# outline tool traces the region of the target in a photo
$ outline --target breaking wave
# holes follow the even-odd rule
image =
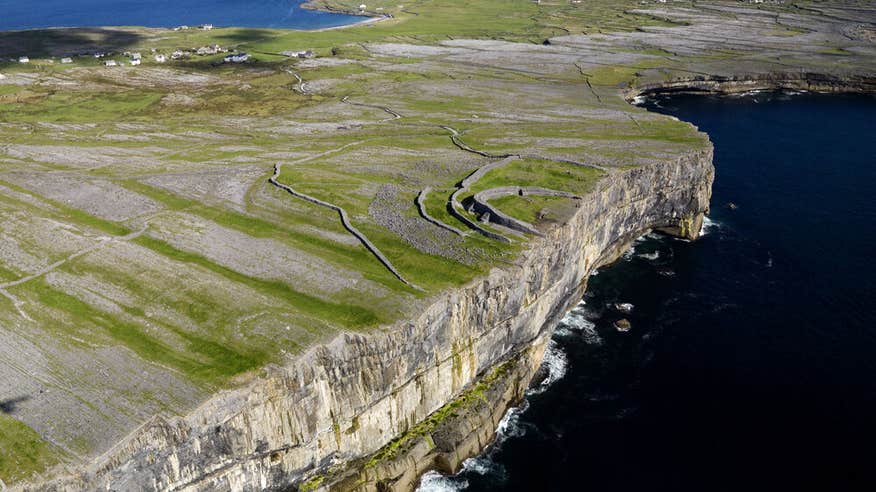
[[[564,351],[561,349],[555,340],[551,339],[548,343],[543,357],[542,366],[547,369],[547,375],[538,386],[527,390],[527,395],[539,394],[543,392],[553,384],[565,376],[568,366],[568,358]]]
[[[525,413],[529,406],[528,400],[524,400],[521,406],[509,408],[497,426],[496,435],[496,443],[501,444],[506,438],[523,436],[527,431],[520,421],[520,416]]]
[[[711,219],[707,216],[705,216],[703,222],[700,232],[700,236],[704,236],[717,229],[721,228],[721,224]]]
[[[464,490],[470,485],[466,479],[453,476],[446,476],[434,471],[429,471],[422,476],[419,485],[415,492],[454,492]]]
[[[641,253],[636,255],[637,257],[651,261],[657,260],[660,256],[660,255],[659,251],[655,251],[652,253]]]
[[[582,300],[557,324],[556,334],[563,336],[581,336],[587,344],[596,345],[602,345],[603,339],[598,335],[595,323],[588,318],[592,316],[586,305],[586,301]]]

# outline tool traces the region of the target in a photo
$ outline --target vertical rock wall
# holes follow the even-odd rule
[[[713,177],[712,150],[708,148],[684,155],[677,160],[614,173],[603,179],[595,191],[584,197],[577,212],[567,223],[532,241],[515,266],[499,268],[465,286],[442,294],[418,317],[369,334],[343,334],[328,345],[314,348],[286,367],[272,369],[247,387],[220,393],[184,418],[155,418],[83,471],[32,489],[77,490],[253,490],[303,488],[381,489],[410,490],[425,466],[451,468],[486,444],[506,407],[521,396],[541,360],[553,324],[577,298],[592,269],[617,257],[636,236],[659,226],[693,238],[708,207]],[[451,421],[457,430],[449,433],[447,425],[436,425],[387,459],[367,458],[395,439],[405,435],[439,409],[476,388],[484,404],[474,405],[474,419]]]

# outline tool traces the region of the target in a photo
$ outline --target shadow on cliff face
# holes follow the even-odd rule
[[[16,58],[22,56],[34,57],[61,56],[71,56],[79,54],[92,54],[98,52],[123,51],[136,44],[145,37],[141,34],[132,30],[109,28],[60,28],[56,29],[47,29],[0,32],[0,58]]]
[[[25,395],[26,396],[21,396],[4,400],[0,400],[0,413],[11,414],[15,412],[17,405],[21,403],[30,399],[30,397]]]

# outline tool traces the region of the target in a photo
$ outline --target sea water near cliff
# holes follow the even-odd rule
[[[183,25],[213,24],[219,26],[263,28],[314,29],[340,26],[361,22],[365,17],[302,9],[303,0],[41,0],[35,1],[13,0],[0,0],[0,31],[56,27],[131,26],[160,27],[172,27]]]
[[[666,490],[811,490],[817,485],[829,490],[876,490],[876,206],[876,96],[752,94],[739,97],[673,96],[649,100],[649,108],[693,122],[713,138],[717,171],[711,215],[701,240],[691,243],[651,234],[640,239],[619,262],[591,277],[586,297],[559,325],[546,357],[551,382],[531,390],[522,406],[509,412],[499,429],[496,443],[454,476],[426,475],[419,491]],[[631,319],[633,330],[621,334],[611,324],[622,316]],[[618,301],[635,305],[628,316],[611,307]]]

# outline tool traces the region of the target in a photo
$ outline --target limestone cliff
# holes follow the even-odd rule
[[[499,268],[463,287],[441,295],[418,317],[371,334],[343,334],[327,345],[314,348],[286,367],[273,367],[247,387],[221,393],[183,418],[155,418],[76,476],[59,479],[49,484],[54,490],[250,490],[304,488],[380,489],[411,490],[419,473],[432,466],[450,470],[489,441],[495,425],[509,404],[520,398],[536,370],[555,321],[578,296],[591,270],[616,258],[631,240],[652,228],[667,227],[693,239],[709,205],[713,175],[711,146],[666,162],[612,173],[580,201],[580,206],[567,222],[532,240],[515,265]],[[478,389],[480,402],[466,425],[454,420],[452,433],[437,422],[391,453],[375,454],[383,446],[412,429],[447,404],[473,390]]]

